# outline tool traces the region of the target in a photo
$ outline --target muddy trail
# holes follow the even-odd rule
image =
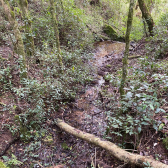
[[[91,85],[86,86],[85,89],[84,93],[79,93],[76,98],[75,103],[73,103],[73,108],[71,109],[72,111],[70,115],[66,115],[72,119],[71,123],[72,122],[76,123],[77,126],[78,124],[78,128],[102,137],[106,130],[107,125],[106,120],[105,109],[103,109],[101,99],[100,100],[101,94],[101,90],[105,83],[105,81],[104,76],[109,73],[115,72],[116,70],[122,66],[122,60],[123,52],[125,47],[125,43],[116,42],[112,43],[113,42],[100,42],[95,44],[95,51],[94,55],[93,60],[94,61],[90,62],[90,66],[91,66],[97,70],[97,72],[94,76],[94,80],[92,81]],[[66,116],[65,119],[66,121]]]

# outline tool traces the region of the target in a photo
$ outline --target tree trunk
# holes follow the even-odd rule
[[[155,2],[155,0],[148,0],[146,1],[146,5],[147,7],[149,12],[151,13],[153,9]],[[137,10],[139,6],[139,5],[138,1],[137,1],[135,9]]]
[[[63,69],[62,56],[61,50],[60,47],[59,35],[58,24],[57,19],[55,15],[54,1],[52,0],[50,0],[50,7],[52,18],[54,30],[56,41],[56,42],[58,53],[59,64],[62,69]]]
[[[151,37],[152,36],[154,35],[153,31],[154,23],[153,19],[150,13],[151,12],[149,12],[144,0],[138,0],[140,11],[141,9],[142,14],[142,18],[145,18],[146,22],[148,26],[148,29]]]
[[[30,56],[34,55],[34,40],[32,34],[32,29],[31,22],[28,12],[28,4],[27,0],[19,0],[19,4],[21,9],[23,18],[24,20],[25,25],[26,41],[26,52],[28,56]]]
[[[120,95],[121,99],[122,99],[125,93],[124,90],[125,83],[127,75],[128,58],[129,54],[130,38],[130,34],[132,26],[133,15],[133,11],[134,5],[135,4],[134,0],[130,0],[129,12],[128,13],[127,27],[125,39],[126,43],[125,51],[123,61],[122,59],[123,64],[122,69],[122,77],[120,87]]]
[[[166,165],[151,158],[152,157],[147,157],[135,154],[130,153],[120,148],[116,145],[113,143],[108,141],[102,140],[99,138],[93,135],[79,130],[72,127],[61,120],[59,119],[56,120],[56,125],[64,131],[70,134],[75,136],[76,137],[86,141],[104,149],[110,153],[112,155],[118,159],[127,163],[140,166],[143,167],[145,167],[145,164],[143,163],[149,162],[151,167],[156,168],[168,168],[168,165]]]
[[[3,0],[0,0],[1,3],[3,8],[4,13],[6,16],[13,30],[16,41],[14,48],[15,48],[16,52],[19,56],[20,62],[19,60],[20,66],[20,79],[22,79],[27,78],[27,74],[26,61],[25,55],[24,46],[21,34],[19,30],[17,21],[15,19],[15,15],[13,11],[11,10],[10,6],[6,5],[8,4],[5,4]]]

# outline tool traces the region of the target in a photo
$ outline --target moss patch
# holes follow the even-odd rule
[[[126,40],[124,38],[118,35],[114,28],[109,25],[105,25],[103,28],[103,32],[109,36],[111,40],[114,40],[123,42]]]

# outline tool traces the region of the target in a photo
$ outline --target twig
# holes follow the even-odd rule
[[[44,168],[40,163],[39,161],[33,161],[31,162],[37,163],[40,167]]]
[[[154,136],[155,134],[156,136],[156,131],[152,136],[147,142],[144,146],[146,146],[149,142]]]
[[[138,150],[132,149],[123,149],[126,151],[133,151],[133,152]]]
[[[142,55],[131,55],[133,56],[129,56],[128,59],[132,59],[142,57]]]

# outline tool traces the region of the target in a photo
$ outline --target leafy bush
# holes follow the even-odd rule
[[[154,29],[154,34],[156,34],[152,37],[149,38],[150,42],[147,46],[148,51],[149,49],[150,57],[152,57],[152,56],[156,59],[161,59],[167,56],[168,54],[168,24],[167,13],[163,13],[165,14],[162,14],[157,24]]]
[[[166,69],[165,68],[166,64],[157,63],[156,62],[154,66],[150,58],[147,57],[139,59],[140,68],[137,69],[133,67],[129,67],[129,75],[127,80],[127,84],[125,88],[126,93],[124,99],[120,102],[120,106],[115,103],[116,99],[115,97],[110,97],[110,102],[108,105],[111,109],[107,112],[109,127],[108,129],[112,128],[111,132],[119,136],[122,136],[124,131],[130,135],[137,135],[150,126],[153,126],[154,129],[158,131],[160,123],[156,122],[154,117],[157,113],[161,112],[165,112],[161,107],[165,101],[161,96],[166,93],[168,86],[168,79],[167,70],[163,74],[159,73]],[[118,76],[108,75],[106,77],[110,83],[114,87],[119,87],[120,82],[119,81]],[[115,96],[114,94],[109,96]],[[122,111],[122,113],[119,112]]]
[[[131,39],[136,41],[140,40],[143,36],[144,34],[143,23],[142,19],[140,19],[136,17],[134,17],[133,20],[132,30],[130,36]]]
[[[10,158],[6,156],[2,156],[2,157],[6,163],[9,168],[16,168],[22,164],[23,164],[23,163],[17,160],[16,156],[12,154],[12,157]]]
[[[73,1],[63,1],[63,7],[60,3],[57,3],[57,9],[56,13],[58,20],[58,25],[60,36],[60,40],[61,44],[67,46],[72,49],[78,49],[91,48],[93,40],[93,37],[92,32],[89,31],[86,23],[87,15],[84,14],[82,9],[75,7],[75,5]],[[40,4],[39,3],[37,8],[42,9],[40,10],[34,11],[34,8],[36,8],[36,3],[34,3],[30,4],[30,9],[32,9],[31,13],[32,17],[32,24],[33,32],[35,39],[35,44],[39,46],[37,47],[41,50],[43,50],[43,45],[45,44],[49,46],[53,46],[55,42],[54,30],[53,29],[51,18],[50,8],[49,4],[45,2],[45,5],[43,4],[44,2]],[[61,8],[64,7],[63,9]]]

